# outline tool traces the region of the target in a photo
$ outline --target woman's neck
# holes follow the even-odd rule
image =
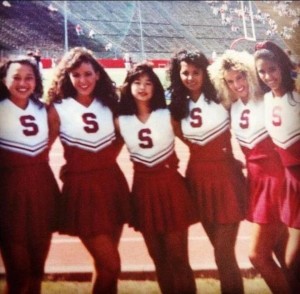
[[[17,99],[12,97],[10,98],[9,98],[15,105],[24,110],[25,109],[26,109],[29,103],[29,98],[27,99]]]
[[[244,97],[240,97],[240,99],[245,106],[247,104],[249,100],[249,96],[245,97],[244,95]]]
[[[92,103],[93,99],[92,97],[88,96],[77,96],[76,99],[79,103],[86,107],[87,107]]]
[[[190,92],[190,95],[189,95],[192,101],[196,102],[199,98],[201,94],[201,91],[196,91],[198,92]]]
[[[192,100],[192,101],[196,102],[199,98],[201,93],[190,93],[190,97]]]
[[[272,90],[272,92],[273,96],[277,97],[281,97],[285,95],[287,91],[286,91],[283,89],[275,89],[277,90]]]
[[[142,122],[143,122],[143,123],[147,121],[151,113],[151,110],[149,105],[147,104],[139,103],[137,106],[138,109],[137,114],[138,119]]]

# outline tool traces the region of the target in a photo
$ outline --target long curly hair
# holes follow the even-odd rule
[[[253,55],[245,51],[227,50],[219,57],[208,67],[208,71],[210,78],[218,92],[218,95],[223,103],[226,107],[230,107],[231,103],[236,99],[235,94],[231,91],[226,82],[224,78],[225,72],[229,70],[235,70],[241,72],[245,77],[248,83],[249,87],[249,99],[262,99],[263,95],[262,89],[261,89],[257,78],[254,59]]]
[[[131,86],[134,81],[143,75],[147,75],[152,82],[154,91],[153,92],[153,96],[150,101],[150,109],[153,111],[159,109],[165,108],[167,107],[164,93],[164,89],[158,77],[154,71],[151,65],[147,63],[137,63],[133,68],[129,70],[120,91],[121,93],[120,97],[119,110],[119,115],[128,115],[137,114],[137,107],[133,96],[131,92]]]
[[[91,51],[85,48],[81,47],[75,47],[65,54],[57,66],[51,85],[48,91],[48,97],[50,102],[60,102],[64,99],[71,97],[75,98],[77,94],[76,90],[72,84],[69,76],[70,72],[79,67],[83,63],[87,63],[91,64],[95,72],[99,74],[100,78],[97,80],[95,88],[93,92],[94,97],[98,100],[105,106],[109,107],[114,114],[117,110],[118,97],[115,83],[111,79],[101,64],[97,60]]]
[[[273,62],[279,66],[281,74],[282,80],[282,85],[287,92],[292,92],[295,88],[295,81],[292,77],[292,73],[295,69],[295,68],[289,57],[284,50],[274,43],[270,41],[263,41],[265,42],[260,42],[255,45],[255,51],[254,55],[255,63],[259,59],[269,60],[267,61]],[[264,92],[269,92],[271,89],[262,81],[257,72],[258,79],[261,86]]]
[[[171,102],[169,106],[172,115],[176,120],[180,120],[188,116],[189,109],[188,106],[188,98],[190,94],[188,89],[184,85],[181,80],[180,76],[181,62],[183,61],[189,64],[192,64],[203,71],[203,79],[202,92],[208,102],[213,101],[219,104],[219,101],[217,97],[217,93],[213,85],[208,76],[207,68],[209,65],[209,61],[203,53],[199,51],[188,51],[184,49],[177,52],[171,59],[169,68],[167,72],[170,84],[168,90],[171,96]]]
[[[22,58],[14,60],[10,60],[3,64],[0,68],[0,101],[1,101],[10,97],[10,93],[4,82],[4,80],[6,77],[9,69],[12,64],[19,64],[28,66],[32,68],[35,79],[36,85],[34,91],[30,96],[29,99],[33,101],[36,104],[41,107],[44,104],[41,99],[42,99],[43,93],[43,88],[42,79],[38,68],[35,62],[32,60],[26,57],[22,57]]]

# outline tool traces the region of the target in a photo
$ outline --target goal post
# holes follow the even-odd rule
[[[244,36],[245,39],[251,41],[256,41],[256,37],[254,21],[253,15],[252,2],[253,1],[240,1],[241,7],[243,24]],[[248,34],[248,28],[246,22],[246,11],[247,7],[248,7],[251,26],[250,34]]]
[[[234,49],[235,46],[241,41],[252,41],[256,42],[256,37],[254,21],[253,14],[252,5],[251,1],[239,1],[241,5],[241,12],[243,24],[243,28],[244,36],[238,38],[233,41],[230,46],[230,49]],[[249,12],[250,24],[251,24],[250,28],[250,32],[248,32],[249,28],[247,25],[246,20],[247,22],[246,11],[247,9]]]

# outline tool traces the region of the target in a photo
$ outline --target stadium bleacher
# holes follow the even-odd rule
[[[243,36],[243,24],[241,18],[235,13],[240,7],[239,1],[67,1],[67,16],[68,47],[84,46],[92,50],[100,58],[122,58],[124,52],[130,53],[135,61],[140,59],[142,50],[141,39],[142,35],[144,55],[148,58],[169,58],[173,52],[181,47],[189,49],[201,49],[209,58],[213,51],[220,53],[229,48],[233,41]],[[65,50],[64,19],[64,9],[65,1],[10,1],[10,8],[0,4],[0,42],[1,58],[8,52],[15,52],[19,54],[31,48],[39,48],[46,57],[62,54]],[[221,6],[223,2],[228,4],[228,14],[231,18],[231,24],[224,24],[219,14],[214,13],[215,6]],[[266,25],[256,19],[255,26],[257,40],[265,39]],[[246,41],[239,44],[239,49],[251,50],[254,42]],[[76,24],[80,24],[84,31],[84,36],[77,36],[75,29]],[[283,42],[279,35],[274,34],[271,39],[282,46]],[[88,32],[92,28],[95,33],[94,39],[88,38]],[[112,44],[111,50],[104,49],[108,43]],[[50,3],[57,11],[48,10]],[[257,13],[257,9],[253,1],[253,13]],[[238,27],[237,31],[231,30],[231,25]],[[250,30],[250,20],[246,25]]]

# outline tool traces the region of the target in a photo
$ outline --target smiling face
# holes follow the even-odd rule
[[[96,84],[99,79],[99,73],[95,71],[91,63],[85,62],[83,62],[76,68],[72,70],[71,71],[69,75],[71,82],[75,89],[76,89],[77,93],[76,99],[80,100],[83,99],[87,99],[85,98],[92,99],[93,97],[93,92],[95,88]]]
[[[154,90],[154,86],[153,83],[147,74],[142,74],[136,79],[132,82],[131,87],[131,92],[136,102],[149,102],[151,99],[153,95]]]
[[[245,73],[242,72],[237,70],[231,69],[224,71],[224,78],[227,86],[237,99],[240,97],[245,104],[248,100],[249,96],[249,86]]]
[[[36,87],[36,80],[33,69],[30,65],[21,64],[19,63],[12,63],[9,67],[7,71],[6,77],[4,79],[4,83],[8,89],[10,93],[10,99],[16,104],[20,106],[26,106],[28,102],[29,97],[34,91]]]
[[[192,99],[194,100],[198,99],[201,93],[201,92],[204,76],[202,69],[201,69],[197,67],[193,64],[185,62],[186,61],[181,61],[180,64],[180,77],[183,84],[189,91]]]
[[[260,58],[261,59],[256,60],[256,66],[257,72],[261,80],[270,88],[274,95],[278,96],[282,96],[284,93],[284,89],[282,85],[282,77],[281,72],[279,67],[276,63],[269,60],[264,59]]]

